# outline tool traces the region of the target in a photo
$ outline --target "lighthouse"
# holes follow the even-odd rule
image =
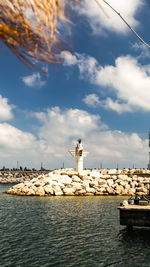
[[[83,151],[83,147],[81,139],[78,139],[78,142],[76,146],[75,150],[69,150],[69,152],[72,156],[76,158],[76,171],[78,172],[82,172],[83,170],[83,160],[86,156],[87,158],[87,156],[89,152],[85,152]]]

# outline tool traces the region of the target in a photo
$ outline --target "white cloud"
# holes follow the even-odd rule
[[[128,134],[124,133],[120,131],[112,131],[110,130],[106,131],[100,131],[99,133],[95,134],[93,132],[92,140],[89,144],[88,149],[90,150],[91,154],[94,158],[92,161],[98,162],[98,160],[103,163],[103,166],[107,167],[112,166],[116,167],[118,162],[120,168],[127,167],[132,167],[133,163],[135,163],[136,168],[137,166],[141,167],[146,166],[146,158],[148,154],[147,141],[145,140],[143,141],[136,133]],[[138,153],[140,152],[142,148],[142,154]]]
[[[132,107],[131,109],[130,105],[122,103],[118,103],[120,102],[118,100],[114,101],[109,97],[107,99],[102,102],[102,106],[106,109],[110,109],[114,111],[115,111],[120,114],[124,112],[130,112],[132,111]]]
[[[104,100],[100,100],[98,96],[99,95],[93,94],[89,94],[88,96],[87,94],[83,100],[84,103],[89,106],[94,108],[98,107],[102,107],[106,109],[110,109],[116,111],[117,113],[130,112],[132,111],[131,107],[127,104],[119,103],[119,101],[118,100],[114,101],[109,97],[108,97]]]
[[[102,105],[101,104],[101,102],[98,96],[99,95],[93,94],[89,94],[88,96],[87,94],[83,100],[83,102],[89,106],[94,107]]]
[[[39,166],[40,169],[40,156],[42,155],[41,144],[40,140],[37,140],[35,136],[33,134],[26,132],[24,132],[17,128],[7,123],[0,123],[0,152],[1,150],[0,157],[0,163],[1,161],[0,167],[0,169],[3,165],[11,168],[16,166],[16,162],[19,161],[19,165],[30,167]]]
[[[147,58],[146,59],[150,58],[150,50],[147,46],[140,42],[135,42],[137,43],[132,44],[132,49],[136,51],[136,52],[140,54],[137,55],[137,58],[141,58],[143,59]]]
[[[60,55],[61,55],[61,56],[64,60],[63,64],[66,66],[76,65],[75,64],[77,63],[77,59],[75,55],[73,55],[68,51],[62,51]]]
[[[80,78],[87,80],[91,82],[91,84],[96,84],[99,88],[99,92],[111,95],[112,91],[116,96],[116,100],[111,99],[111,96],[107,97],[102,101],[98,99],[95,99],[91,101],[97,101],[97,105],[98,104],[106,108],[111,109],[119,113],[126,112],[133,112],[139,110],[150,111],[150,65],[142,65],[138,62],[136,58],[128,55],[118,57],[115,61],[115,65],[107,65],[103,67],[97,62],[95,58],[88,56],[75,53],[76,59],[75,63],[78,67],[80,72]],[[89,102],[89,96],[88,99],[84,99],[85,102]]]
[[[25,84],[26,85],[29,87],[35,87],[39,88],[44,86],[46,84],[46,80],[42,80],[40,73],[36,72],[38,73],[33,73],[33,74],[28,76],[22,77],[22,80]]]
[[[54,107],[44,112],[36,113],[31,114],[36,117],[42,123],[41,127],[37,130],[40,140],[44,140],[44,141],[47,146],[47,150],[45,147],[45,152],[50,162],[61,164],[64,160],[66,167],[75,167],[75,159],[71,158],[68,152],[69,149],[74,149],[76,144],[76,140],[79,138],[83,139],[83,143],[86,150],[90,152],[90,153],[87,159],[85,159],[85,167],[95,167],[100,165],[101,161],[105,167],[116,167],[118,162],[120,167],[132,167],[133,163],[137,166],[142,167],[147,165],[148,145],[147,140],[143,140],[135,133],[127,134],[120,131],[113,131],[108,128],[108,126],[103,123],[99,115],[93,115],[87,112],[82,110],[72,109],[62,110],[58,107]]]
[[[1,135],[0,142],[0,146],[4,147],[8,147],[10,149],[21,149],[23,152],[25,148],[26,149],[30,148],[31,144],[34,144],[35,140],[35,138],[32,134],[25,132],[23,132],[15,127],[7,123],[1,123],[0,126],[0,137]]]
[[[104,13],[98,6],[96,2],[96,1],[87,0],[83,0],[81,5],[78,10],[78,12],[82,15],[86,15],[89,23],[94,33],[97,34],[106,33],[106,31],[111,31],[119,33],[125,33],[129,30],[125,23],[121,20],[119,16],[114,12],[101,0],[99,0],[99,2],[104,10],[107,14],[110,17],[107,17]],[[133,27],[136,27],[139,23],[135,17],[137,13],[145,1],[141,0],[133,0],[135,1],[127,0],[108,0],[108,3],[120,13],[125,20]]]
[[[0,94],[0,121],[4,121],[9,120],[13,118],[13,116],[12,109],[16,106],[8,104],[8,100],[7,98],[3,98]]]
[[[43,125],[40,129],[39,134],[40,138],[41,138],[47,141],[51,144],[56,144],[60,146],[62,142],[62,137],[64,143],[65,139],[67,141],[73,137],[77,139],[80,137],[83,138],[90,134],[91,131],[97,131],[97,129],[106,129],[106,124],[102,123],[99,115],[93,115],[83,110],[75,109],[70,109],[62,110],[58,107],[54,107],[54,108],[49,109],[45,112],[38,113],[34,113],[34,116],[40,120],[43,124]]]
[[[58,107],[55,107],[39,113],[32,113],[32,116],[37,118],[41,125],[36,127],[36,136],[28,132],[25,132],[7,123],[1,123],[0,126],[0,156],[1,166],[14,167],[16,166],[17,161],[19,161],[19,165],[30,167],[40,168],[41,161],[43,162],[43,166],[49,168],[61,168],[64,161],[66,167],[75,167],[75,160],[68,152],[69,149],[74,149],[78,138],[82,139],[85,150],[90,151],[89,155],[85,160],[84,166],[88,168],[99,167],[101,162],[103,166],[112,168],[116,167],[118,162],[120,168],[127,167],[132,167],[133,163],[134,163],[136,167],[145,167],[148,160],[148,144],[147,140],[142,140],[137,133],[126,134],[120,131],[114,131],[108,128],[108,126],[102,122],[100,116],[91,114],[83,110],[75,109],[69,109],[63,110]]]
[[[116,94],[118,100],[124,104],[128,104],[129,108],[133,111],[137,109],[145,110],[146,111],[150,111],[150,89],[149,91],[150,85],[150,80],[149,71],[150,65],[143,66],[138,63],[136,59],[130,56],[121,57],[117,58],[115,62],[115,66],[106,66],[102,68],[96,72],[96,79],[95,83],[99,85],[103,86],[107,88],[111,88]]]

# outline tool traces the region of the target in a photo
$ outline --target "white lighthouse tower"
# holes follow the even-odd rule
[[[78,172],[82,172],[83,170],[83,159],[85,156],[86,158],[89,152],[84,152],[83,150],[83,146],[81,140],[82,139],[79,139],[75,150],[69,150],[70,154],[74,157],[76,157],[76,171]]]

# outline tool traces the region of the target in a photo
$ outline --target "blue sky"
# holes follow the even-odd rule
[[[82,139],[85,150],[90,152],[84,163],[85,168],[100,167],[101,163],[103,168],[130,167],[147,167],[148,159],[148,132],[150,128],[150,50],[144,46],[115,13],[114,13],[100,0],[109,18],[100,10],[94,1],[88,0],[82,0],[83,5],[76,9],[73,20],[74,24],[70,26],[73,49],[61,51],[61,55],[64,60],[63,64],[55,66],[48,64],[43,66],[48,68],[48,75],[44,75],[35,69],[31,72],[8,50],[4,47],[0,49],[1,66],[0,77],[0,168],[4,165],[8,167],[17,167],[17,160],[21,166],[40,168],[41,162],[45,168],[61,168],[64,162],[65,167],[75,167],[75,161],[67,151],[74,148],[78,137]],[[146,42],[150,43],[149,27],[150,5],[149,0],[108,0],[138,33],[143,37]]]

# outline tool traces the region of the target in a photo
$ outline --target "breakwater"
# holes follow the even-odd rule
[[[36,178],[40,175],[44,175],[50,171],[26,171],[14,170],[16,171],[12,170],[13,171],[9,170],[1,170],[0,173],[0,183],[4,184],[7,183],[22,183],[26,181],[30,181],[31,179]]]
[[[37,177],[25,181],[13,186],[5,192],[7,193],[19,195],[52,196],[63,196],[61,195],[70,196],[82,196],[105,195],[136,195],[134,194],[143,195],[147,195],[150,181],[150,170],[131,170],[127,169],[119,170],[84,170],[83,172],[79,173],[72,169],[61,169],[59,170],[55,170],[46,174],[41,174]]]

